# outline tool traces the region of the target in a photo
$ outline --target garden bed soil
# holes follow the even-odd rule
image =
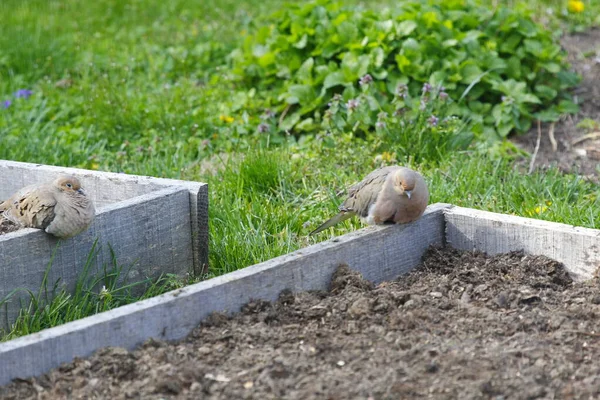
[[[517,252],[494,256],[445,248],[430,248],[418,268],[397,281],[373,285],[346,266],[340,266],[332,278],[330,290],[295,294],[284,291],[277,302],[252,301],[233,317],[215,313],[182,341],[172,344],[151,340],[133,352],[118,348],[105,348],[87,359],[78,359],[38,378],[16,381],[0,389],[1,399],[117,398],[310,399],[512,398],[584,398],[600,392],[600,375],[596,364],[600,354],[600,287],[597,280],[574,284],[562,264],[541,256],[532,256]]]
[[[568,58],[573,70],[582,75],[582,80],[579,86],[573,90],[580,107],[579,114],[563,117],[554,127],[554,137],[558,148],[554,151],[549,135],[550,129],[550,124],[542,124],[540,145],[535,161],[535,166],[543,168],[555,165],[564,172],[578,173],[598,183],[600,176],[600,124],[600,29],[592,29],[582,33],[566,34],[561,40],[562,47],[568,52]],[[537,123],[526,135],[512,137],[513,142],[531,154],[534,154],[538,134]],[[577,126],[584,119],[595,120],[598,124],[597,129],[588,130]],[[585,135],[597,133],[588,139],[584,139]]]

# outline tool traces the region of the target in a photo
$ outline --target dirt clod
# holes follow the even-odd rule
[[[537,398],[586,398],[600,390],[596,361],[600,356],[600,286],[597,280],[574,284],[561,264],[548,258],[516,252],[493,256],[444,248],[431,248],[418,268],[397,281],[373,285],[346,265],[339,267],[332,280],[329,292],[282,293],[277,302],[251,301],[236,315],[213,314],[184,340],[174,343],[151,340],[132,352],[117,348],[102,349],[88,359],[78,359],[40,377],[16,381],[0,389],[1,399],[109,398],[304,399],[329,399],[454,398],[469,399],[492,398],[530,399]]]
[[[2,217],[2,214],[0,214],[0,235],[1,235],[19,230],[22,228],[18,225]]]

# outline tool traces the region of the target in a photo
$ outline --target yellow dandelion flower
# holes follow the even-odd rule
[[[539,215],[540,214],[546,211],[548,208],[548,207],[544,205],[542,206],[537,206],[535,209],[535,213]]]
[[[388,162],[391,161],[394,155],[393,154],[386,151],[382,153],[382,158],[383,160]]]
[[[585,7],[583,1],[577,0],[570,0],[567,7],[568,11],[572,13],[580,13],[584,11]]]
[[[92,163],[90,167],[90,169],[94,170],[98,170],[99,166],[99,164],[97,163]]]
[[[234,120],[234,118],[230,116],[224,115],[220,115],[219,118],[220,121],[227,123],[232,123]]]

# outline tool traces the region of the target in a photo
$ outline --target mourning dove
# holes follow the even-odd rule
[[[95,209],[93,203],[81,187],[80,181],[72,176],[61,175],[51,183],[39,185],[33,185],[22,188],[6,201],[0,203],[0,212],[3,217],[21,226],[26,227],[42,229],[56,237],[66,239],[74,236],[84,231],[89,227],[95,216]]]
[[[401,224],[414,221],[421,217],[427,206],[429,199],[429,192],[426,183],[421,175],[417,172],[405,167],[395,166],[390,166],[375,170],[369,174],[360,182],[352,186],[348,191],[348,197],[339,208],[340,212],[313,231],[308,235],[313,235],[358,214],[362,221],[370,225],[391,222]]]

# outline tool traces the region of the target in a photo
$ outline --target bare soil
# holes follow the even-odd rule
[[[0,235],[1,235],[19,230],[22,228],[18,225],[2,217],[1,213],[0,215]]]
[[[1,399],[81,399],[85,398],[184,399],[449,399],[516,399],[587,398],[600,394],[600,371],[596,362],[600,357],[600,285],[597,279],[584,283],[573,283],[562,264],[541,256],[532,256],[517,252],[494,256],[445,248],[430,248],[419,268],[397,281],[374,285],[346,266],[340,266],[332,279],[330,290],[295,294],[284,292],[276,302],[253,301],[232,317],[215,313],[185,339],[174,344],[151,340],[132,352],[118,348],[105,348],[87,359],[78,359],[38,378],[16,381],[0,390]]]
[[[551,128],[550,124],[542,124],[542,132],[539,150],[536,157],[535,166],[543,168],[554,165],[566,172],[578,173],[597,182],[600,175],[600,47],[600,29],[593,29],[586,32],[566,35],[561,40],[562,47],[569,53],[568,58],[573,70],[582,75],[582,83],[574,90],[574,94],[580,106],[580,112],[572,116],[567,116],[554,125],[554,136],[557,146],[555,152],[549,135]],[[537,124],[533,128],[525,135],[512,138],[513,142],[533,155],[538,134]],[[595,120],[598,124],[596,128],[588,129],[576,126],[584,119]],[[584,139],[585,135],[590,135],[588,139]]]

